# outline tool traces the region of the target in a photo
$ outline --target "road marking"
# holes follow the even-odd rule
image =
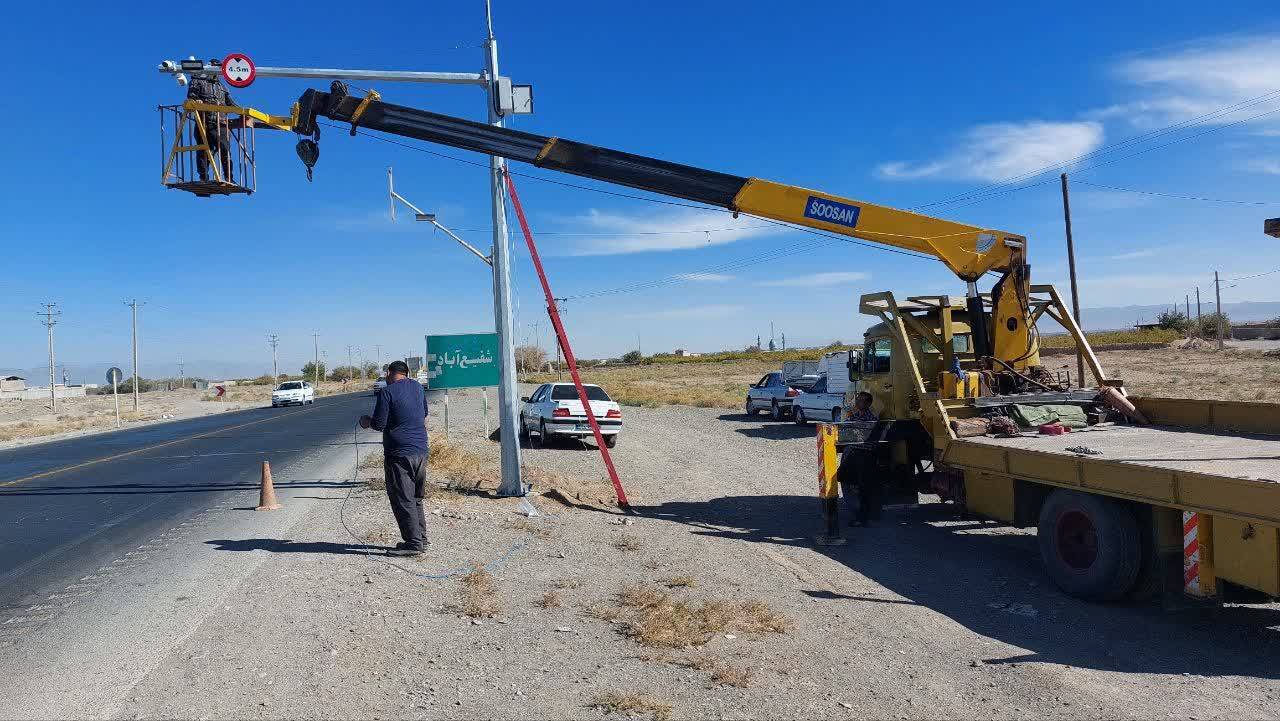
[[[168,441],[153,445],[87,461],[6,481],[0,483],[0,488],[90,466],[189,441],[274,420],[286,417],[304,411],[300,410],[287,412],[237,425],[219,428],[211,431]]]

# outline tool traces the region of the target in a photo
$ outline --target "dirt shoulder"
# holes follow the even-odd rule
[[[956,517],[943,505],[890,510],[884,523],[852,532],[850,546],[821,549],[809,542],[819,523],[813,482],[812,431],[706,408],[629,408],[615,458],[639,515],[626,518],[598,501],[607,487],[597,452],[573,445],[525,451],[525,462],[564,492],[530,498],[539,515],[527,518],[518,500],[439,491],[427,503],[431,550],[422,560],[389,562],[366,554],[396,539],[384,493],[373,484],[323,502],[286,537],[246,552],[268,557],[233,595],[132,690],[120,717],[383,718],[1011,718],[1269,717],[1280,711],[1275,663],[1280,647],[1269,627],[1280,622],[1276,607],[1228,608],[1212,623],[1189,623],[1147,606],[1098,606],[1061,596],[1040,572],[1032,535]],[[453,398],[452,461],[438,459],[432,479],[490,483],[496,445],[480,438],[478,398]]]

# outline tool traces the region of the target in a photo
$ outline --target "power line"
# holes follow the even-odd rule
[[[1124,192],[1177,199],[1232,204],[1262,206],[1280,204],[1280,201],[1248,201],[1213,198],[1141,190],[1076,180],[1078,184]]]

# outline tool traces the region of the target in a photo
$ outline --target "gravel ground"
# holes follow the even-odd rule
[[[1280,714],[1278,607],[1226,607],[1209,619],[1170,615],[1153,606],[1093,605],[1061,596],[1041,573],[1032,534],[959,518],[938,504],[890,510],[881,524],[852,532],[848,547],[816,549],[808,539],[818,528],[812,431],[708,408],[624,409],[626,425],[614,457],[639,515],[629,518],[591,502],[567,506],[540,495],[530,499],[542,515],[526,519],[516,500],[442,493],[428,501],[431,548],[423,559],[393,563],[366,553],[395,536],[382,490],[330,495],[282,538],[227,549],[261,562],[257,569],[132,689],[118,717],[309,718],[604,718],[605,711],[590,705],[600,692],[643,692],[670,707],[672,718],[1273,718]],[[668,591],[676,599],[760,600],[791,621],[786,633],[717,633],[700,648],[645,648],[583,607],[611,603],[625,583],[660,589],[659,580],[689,575],[694,586]],[[525,451],[526,462],[600,486],[604,478],[599,454],[576,443]],[[464,590],[461,575],[471,564],[485,564],[494,577],[498,607],[492,617],[468,618],[459,609]],[[494,456],[497,445],[481,438],[478,395],[455,394],[452,440]],[[708,666],[751,670],[746,688],[720,684]],[[539,604],[549,591],[558,594],[561,606]]]

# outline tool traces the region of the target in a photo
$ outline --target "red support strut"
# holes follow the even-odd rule
[[[509,173],[503,173],[512,204],[518,219],[543,290],[546,298],[548,313],[570,370],[571,376],[593,432],[596,443],[601,453],[611,479],[619,506],[625,510],[631,510],[625,491],[621,483],[581,380],[577,364],[561,320],[557,306],[525,215],[517,194],[512,178]]]

